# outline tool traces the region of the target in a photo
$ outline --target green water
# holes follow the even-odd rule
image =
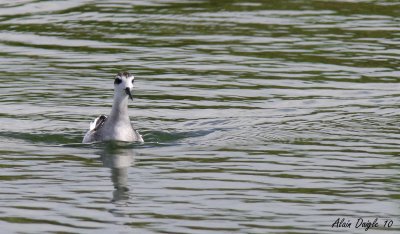
[[[0,5],[0,194],[0,222],[2,233],[330,233],[366,233],[363,228],[354,228],[357,218],[370,219],[379,218],[379,228],[370,229],[367,233],[398,233],[400,229],[399,157],[400,147],[400,62],[400,2],[387,0],[320,1],[314,0],[280,1],[76,1],[3,1]],[[132,123],[143,136],[145,143],[80,144],[93,118],[111,111],[114,74],[127,70],[135,75],[134,101],[128,106]],[[337,217],[352,221],[351,228],[331,228]],[[394,221],[391,227],[382,227],[385,219]]]

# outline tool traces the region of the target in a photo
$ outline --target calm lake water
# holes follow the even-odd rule
[[[378,225],[367,233],[399,233],[400,229],[400,110],[400,2],[396,0],[371,1],[367,0],[337,1],[324,0],[216,1],[143,0],[139,1],[2,1],[0,8],[0,168],[0,222],[2,233],[334,233],[366,233],[362,227],[355,228],[359,216],[365,221],[379,218]],[[108,114],[112,105],[113,79],[116,73],[127,70],[136,76],[134,99],[129,105],[132,123],[143,135],[145,144],[113,143],[80,144],[91,120],[101,114]],[[331,227],[338,217],[352,223],[350,228]],[[392,220],[392,227],[384,227],[384,220]]]

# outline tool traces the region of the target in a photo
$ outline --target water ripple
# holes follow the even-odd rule
[[[273,232],[332,233],[331,224],[339,217],[390,218],[397,224],[399,149],[399,77],[398,2],[389,0],[377,1],[288,1],[248,2],[166,1],[153,0],[149,1],[59,1],[55,2],[15,1],[0,4],[0,53],[1,99],[0,125],[2,182],[0,218],[4,232],[57,232],[86,233],[98,232],[179,233],[266,233]],[[89,145],[80,143],[90,121],[100,114],[108,114],[112,103],[113,75],[122,70],[130,70],[136,76],[134,101],[128,105],[132,123],[143,134],[146,144],[101,143]],[[379,231],[397,233],[399,228],[393,226]]]

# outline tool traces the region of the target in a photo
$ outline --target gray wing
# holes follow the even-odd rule
[[[107,116],[103,115],[100,115],[100,116],[90,123],[90,126],[89,130],[85,135],[82,142],[85,143],[96,141],[96,132],[103,127],[104,124],[107,119]]]
[[[96,131],[102,127],[107,119],[107,116],[103,115],[100,115],[99,117],[94,120],[94,128],[89,130]]]
[[[141,134],[139,134],[139,132],[133,128],[133,127],[132,125],[135,141],[137,141],[143,143],[144,143],[144,141]]]

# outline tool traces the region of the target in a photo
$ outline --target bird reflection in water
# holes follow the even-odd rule
[[[128,168],[134,164],[134,152],[132,148],[126,146],[116,142],[110,142],[105,144],[104,150],[100,154],[100,158],[102,162],[104,167],[107,167],[111,169],[111,178],[115,189],[113,192],[113,197],[112,202],[125,201],[129,199],[128,173]]]

